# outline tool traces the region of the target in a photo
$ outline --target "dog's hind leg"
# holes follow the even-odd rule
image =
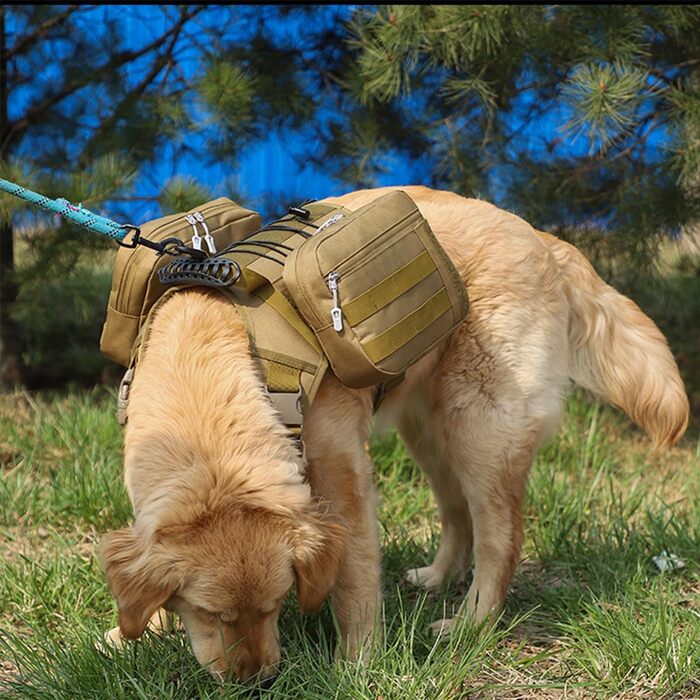
[[[459,616],[467,617],[479,624],[489,617],[496,618],[500,612],[518,562],[523,538],[522,507],[528,474],[537,445],[537,429],[527,427],[515,435],[508,414],[499,414],[498,410],[480,410],[475,406],[468,416],[454,416],[451,443],[452,463],[468,500],[473,523],[473,536],[474,576],[466,598],[459,611]],[[480,419],[474,419],[474,413],[481,413]],[[479,441],[473,440],[478,433]]]
[[[437,553],[431,565],[424,567],[408,569],[405,577],[409,582],[429,589],[438,587],[448,580],[463,580],[472,552],[472,524],[467,501],[460,482],[450,467],[447,456],[440,441],[436,439],[437,425],[427,409],[428,400],[416,400],[415,396],[400,417],[397,426],[400,434],[412,458],[418,463],[425,474],[435,497],[442,526],[440,542]],[[419,392],[426,391],[422,387]]]
[[[531,325],[530,337],[545,336],[553,340],[529,350],[523,341],[520,353],[478,337],[474,329],[466,326],[457,332],[436,376],[435,422],[446,464],[453,479],[458,481],[467,500],[473,528],[474,577],[458,616],[471,618],[477,624],[499,615],[518,561],[523,540],[522,508],[529,471],[536,452],[542,441],[552,435],[559,423],[566,380],[564,356],[557,348],[566,347],[562,333],[565,325],[541,314],[541,329]]]

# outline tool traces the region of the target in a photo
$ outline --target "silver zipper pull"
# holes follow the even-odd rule
[[[197,226],[197,222],[195,218],[192,214],[188,214],[184,216],[188,222],[192,225],[193,230],[192,243],[192,247],[196,250],[202,250],[202,240]]]
[[[316,234],[328,227],[334,224],[338,221],[343,218],[343,213],[339,213],[332,216],[320,225],[313,234]]]
[[[209,230],[204,217],[201,212],[198,211],[194,213],[195,219],[201,224],[205,232],[204,239],[211,254],[215,254],[217,252],[216,248],[215,241]]]
[[[331,291],[333,300],[333,307],[331,310],[331,315],[334,329],[338,332],[343,331],[343,322],[342,311],[340,305],[338,285],[339,273],[335,272],[331,272],[327,278],[329,290]]]

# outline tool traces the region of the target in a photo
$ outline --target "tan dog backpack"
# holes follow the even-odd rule
[[[291,253],[284,268],[284,280],[293,301],[315,334],[339,380],[350,387],[363,387],[394,380],[454,329],[465,316],[468,306],[464,284],[411,198],[397,189],[353,212],[339,210],[331,215],[316,233]]]
[[[219,252],[201,261],[184,257],[157,262],[153,251],[143,251],[144,260],[152,261],[129,276],[124,267],[115,269],[114,286],[102,340],[111,339],[111,357],[128,364],[135,329],[144,324],[144,315],[166,288],[205,286],[216,288],[236,305],[243,317],[270,396],[287,424],[299,426],[329,365],[342,383],[355,388],[399,382],[406,369],[452,332],[465,316],[469,306],[463,282],[411,198],[397,189],[354,211],[326,203],[313,203],[290,209],[290,214],[256,231],[251,230],[258,216],[233,204],[227,215],[231,242]],[[114,293],[126,286],[135,303],[127,315],[122,304],[117,317],[114,304],[128,296]],[[147,335],[147,320],[138,343]]]

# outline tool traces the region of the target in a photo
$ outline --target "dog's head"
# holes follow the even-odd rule
[[[283,601],[296,582],[299,607],[305,613],[316,612],[334,584],[343,549],[342,529],[314,509],[296,517],[284,516],[261,509],[235,507],[206,514],[192,523],[164,526],[148,537],[134,527],[109,533],[103,539],[101,552],[109,586],[118,603],[120,628],[124,637],[137,638],[142,635],[152,614],[162,605],[181,617],[197,660],[220,679],[232,675],[243,680],[259,675],[262,679],[273,675],[280,656],[277,622]]]

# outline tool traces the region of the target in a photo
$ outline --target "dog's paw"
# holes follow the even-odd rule
[[[124,640],[119,625],[109,630],[104,634],[103,639],[104,644],[108,647],[111,647],[119,649],[124,645]]]
[[[449,618],[436,621],[430,624],[429,628],[433,635],[439,638],[449,636],[456,623],[455,618]]]
[[[406,573],[405,578],[408,582],[416,586],[422,587],[428,590],[438,588],[444,583],[444,574],[438,571],[432,566],[409,569]]]

